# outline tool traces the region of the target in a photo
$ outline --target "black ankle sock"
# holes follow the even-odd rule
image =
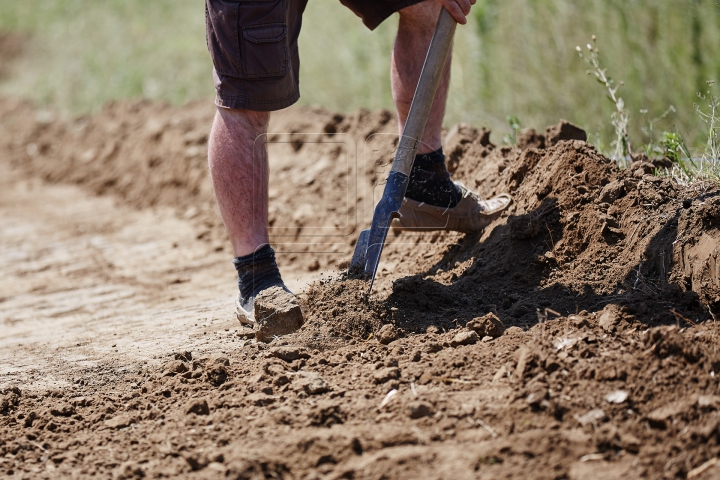
[[[424,202],[435,206],[453,208],[462,200],[462,190],[450,180],[450,176],[445,164],[445,157],[441,149],[430,153],[416,155],[410,175],[408,187],[406,193],[406,197],[419,202]]]
[[[268,243],[251,254],[240,257],[236,257],[233,261],[238,274],[238,284],[243,303],[252,297],[254,297],[261,291],[272,286],[283,285],[283,282],[278,267],[275,260],[275,253]]]

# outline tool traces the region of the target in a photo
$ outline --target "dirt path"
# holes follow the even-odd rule
[[[121,370],[139,363],[154,364],[158,355],[175,350],[205,351],[211,344],[213,351],[233,348],[231,333],[240,326],[231,317],[236,286],[227,252],[218,252],[207,243],[197,240],[197,229],[190,222],[179,219],[167,208],[139,211],[119,205],[110,198],[91,196],[74,186],[48,185],[38,179],[25,179],[2,164],[0,191],[0,268],[1,313],[0,320],[0,388],[20,382],[28,388],[37,389],[65,386],[76,370],[113,362]],[[303,289],[304,282],[289,274],[290,288]]]

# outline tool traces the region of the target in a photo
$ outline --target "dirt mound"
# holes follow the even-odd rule
[[[403,331],[423,332],[430,325],[450,329],[492,311],[507,325],[528,326],[547,316],[547,310],[563,316],[583,310],[598,311],[610,303],[626,307],[646,323],[654,326],[687,317],[697,321],[713,317],[718,308],[719,271],[715,258],[720,250],[720,231],[716,225],[720,196],[718,190],[703,191],[702,187],[681,187],[668,178],[650,175],[651,166],[640,164],[623,171],[584,141],[562,141],[547,149],[501,149],[468,141],[454,175],[487,196],[509,191],[516,199],[508,218],[500,219],[481,235],[444,239],[435,234],[416,235],[410,249],[402,237],[394,237],[383,260],[394,264],[392,269],[411,273],[416,266],[424,266],[421,273],[400,278],[377,298],[373,314],[384,323],[392,322]],[[315,303],[314,315],[331,322],[336,306]],[[367,310],[364,298],[353,304],[349,298],[342,308],[352,311]]]

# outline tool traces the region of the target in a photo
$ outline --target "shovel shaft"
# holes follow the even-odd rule
[[[396,152],[392,166],[392,170],[409,176],[430,112],[446,61],[451,48],[454,34],[457,23],[452,16],[445,8],[441,8],[435,31],[429,47],[407,118]]]
[[[375,208],[371,228],[361,232],[351,263],[350,271],[362,271],[365,277],[370,279],[369,292],[371,291],[388,231],[394,218],[398,216],[398,211],[404,198],[409,180],[409,176],[430,112],[448,55],[451,48],[454,33],[457,23],[446,9],[442,8],[420,76],[403,131],[381,199]]]

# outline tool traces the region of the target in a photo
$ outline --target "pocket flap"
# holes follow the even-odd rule
[[[276,23],[274,24],[257,25],[255,26],[243,27],[243,37],[247,40],[254,43],[264,43],[277,42],[283,39],[287,33],[286,25],[281,23]]]

